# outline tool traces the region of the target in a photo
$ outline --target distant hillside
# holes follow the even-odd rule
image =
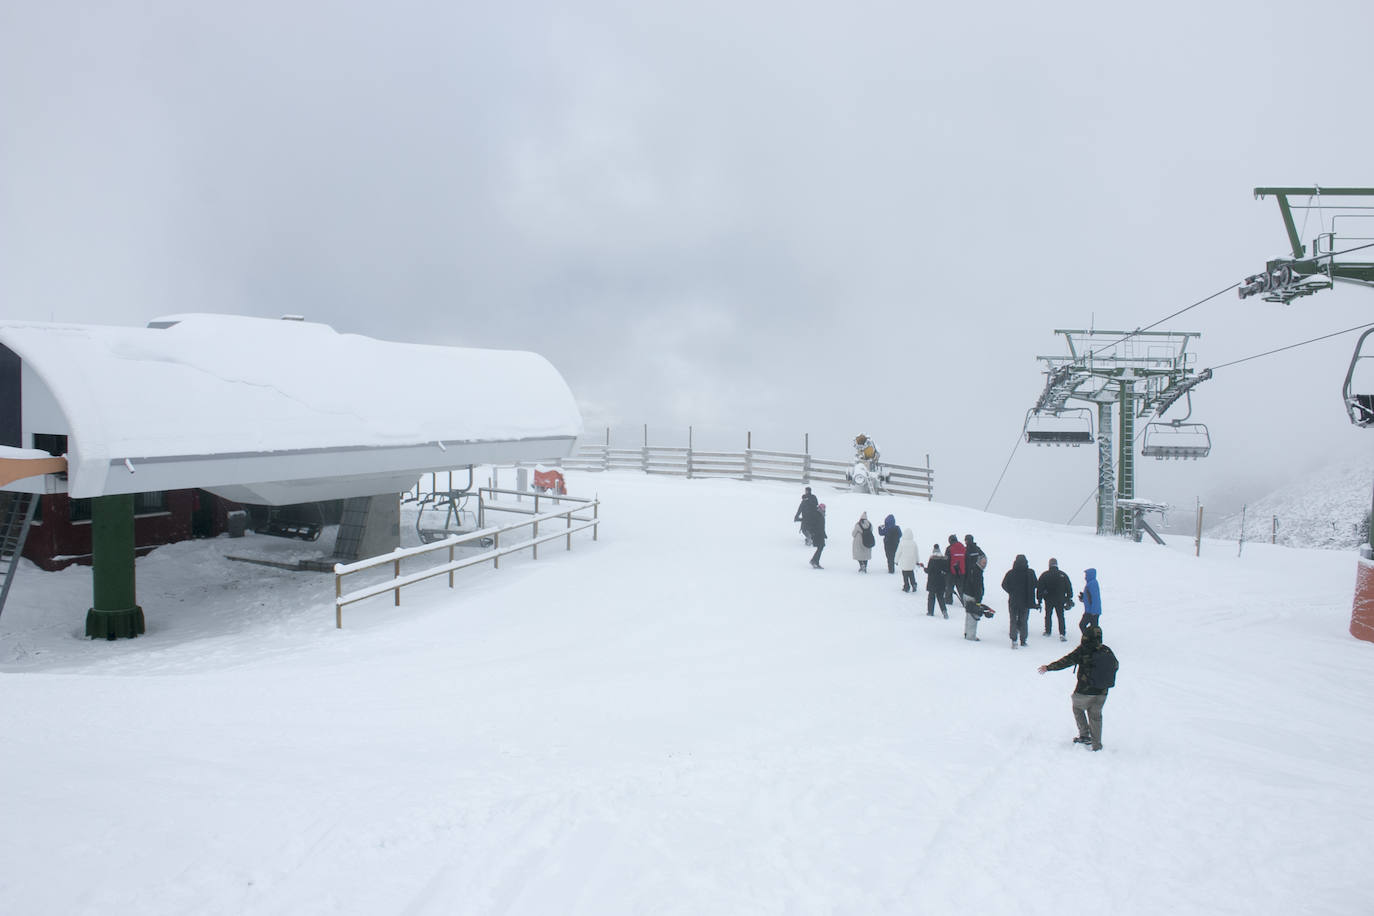
[[[1374,454],[1340,458],[1249,504],[1245,513],[1246,539],[1269,542],[1275,516],[1278,520],[1277,543],[1288,546],[1328,549],[1353,549],[1364,541],[1363,526],[1371,509],[1371,487],[1374,483]],[[1223,519],[1206,530],[1207,537],[1237,539],[1242,515],[1238,513]]]

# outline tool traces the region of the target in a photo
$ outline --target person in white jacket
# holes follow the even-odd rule
[[[896,551],[896,562],[902,573],[903,592],[919,593],[915,575],[915,569],[919,562],[919,547],[912,528],[907,525],[901,528],[902,536]]]

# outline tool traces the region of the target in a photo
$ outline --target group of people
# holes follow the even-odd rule
[[[851,530],[852,555],[861,573],[866,573],[878,540],[882,539],[889,575],[901,570],[903,593],[920,593],[914,570],[919,567],[926,573],[927,615],[933,617],[937,604],[945,620],[956,597],[965,610],[965,640],[978,641],[978,622],[995,614],[983,601],[985,593],[984,573],[989,559],[970,533],[962,541],[952,533],[944,550],[936,542],[923,564],[912,528],[901,528],[891,513],[875,528],[864,511]],[[1078,731],[1074,743],[1101,750],[1101,711],[1116,672],[1115,656],[1103,644],[1100,623],[1102,604],[1096,568],[1087,568],[1084,587],[1077,596],[1084,609],[1079,624],[1081,644],[1060,660],[1039,667],[1040,673],[1074,666],[1078,676],[1073,698],[1073,709]],[[1030,609],[1044,609],[1044,637],[1052,637],[1056,621],[1060,642],[1067,642],[1065,612],[1074,607],[1072,579],[1059,568],[1057,558],[1050,557],[1045,572],[1037,576],[1025,555],[1019,553],[1000,583],[1007,595],[1009,635],[1012,648],[1027,647]],[[826,539],[824,506],[807,486],[793,520],[800,522],[807,545],[815,548],[810,563],[818,570]],[[1104,654],[1110,657],[1110,678],[1105,673]]]

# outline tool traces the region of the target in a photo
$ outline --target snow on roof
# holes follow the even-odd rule
[[[184,457],[260,455],[264,453],[404,447],[436,443],[479,443],[554,439],[571,441],[581,432],[581,418],[568,386],[548,360],[532,352],[462,348],[380,341],[311,322],[190,313],[157,319],[145,328],[0,321],[0,341],[16,353],[49,390],[70,428],[27,431],[69,434],[70,493],[85,496],[110,492],[101,483],[112,464]],[[445,467],[466,462],[435,460]]]

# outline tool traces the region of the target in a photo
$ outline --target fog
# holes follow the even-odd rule
[[[991,510],[1066,522],[1096,487],[1094,450],[1015,448],[1024,416],[1044,386],[1038,356],[1064,353],[1054,328],[1139,329],[1239,281],[1288,249],[1276,205],[1251,194],[1263,185],[1371,185],[1368,104],[1370,4],[1330,2],[1317,25],[1276,2],[1158,3],[1123,11],[1095,3],[983,3],[925,10],[909,4],[545,3],[242,4],[209,8],[154,2],[6,4],[0,10],[0,303],[6,318],[136,325],[167,312],[291,313],[374,337],[540,351],[561,370],[580,401],[590,436],[685,444],[686,434],[780,448],[843,458],[857,432],[872,435],[892,462],[934,465],[938,500],[983,508],[1005,467]],[[1214,451],[1204,462],[1138,462],[1136,495],[1219,512],[1309,470],[1334,452],[1374,451],[1374,437],[1349,425],[1339,395],[1354,334],[1224,368],[1195,392],[1193,417],[1210,425]],[[1374,290],[1342,287],[1282,306],[1225,293],[1159,329],[1196,331],[1197,368],[1219,365],[1374,320]]]

